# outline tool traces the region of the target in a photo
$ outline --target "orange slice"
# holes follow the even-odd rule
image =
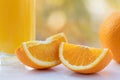
[[[22,43],[21,47],[16,50],[16,54],[20,61],[24,64],[33,68],[38,69],[43,69],[52,67],[57,65],[60,64],[60,61],[58,56],[59,52],[59,47],[61,42],[65,42],[67,41],[65,35],[62,33],[58,33],[60,34],[55,35],[51,37],[50,37],[44,41],[30,41]]]
[[[62,63],[67,67],[72,70],[76,72],[87,74],[91,73],[95,73],[101,70],[107,66],[110,62],[112,58],[111,52],[107,49],[91,48],[86,46],[78,45],[77,45],[66,43],[62,42],[64,43],[61,43],[59,50],[59,56]]]

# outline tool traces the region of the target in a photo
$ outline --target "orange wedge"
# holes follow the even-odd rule
[[[107,49],[91,48],[86,46],[78,45],[77,45],[66,43],[62,42],[64,43],[61,43],[59,50],[59,56],[62,63],[68,68],[76,72],[87,74],[91,73],[95,73],[105,68],[110,62],[112,58],[111,52]]]
[[[21,47],[16,50],[16,54],[19,60],[24,64],[33,68],[38,69],[44,69],[52,67],[57,65],[61,63],[58,56],[59,54],[59,47],[61,42],[65,42],[67,41],[65,35],[62,33],[60,33],[56,35],[50,37],[44,41],[30,41],[22,43]]]

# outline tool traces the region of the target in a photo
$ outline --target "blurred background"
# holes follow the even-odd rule
[[[37,25],[36,23],[37,28],[36,30],[37,34],[36,35],[38,40],[45,40],[47,37],[60,32],[64,32],[65,33],[67,37],[69,42],[76,44],[80,44],[89,46],[93,47],[100,47],[99,42],[99,29],[103,21],[110,13],[114,11],[118,11],[120,8],[120,0],[36,0],[37,5],[36,12],[37,16],[36,17]]]

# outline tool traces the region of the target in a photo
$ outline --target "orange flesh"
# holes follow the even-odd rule
[[[61,36],[57,37],[57,36],[53,39],[52,43],[46,44],[41,44],[31,47],[28,48],[29,50],[32,55],[33,56],[38,59],[44,61],[52,62],[51,61],[59,60],[58,54],[59,52],[59,46],[61,42],[66,42],[66,39],[63,37]]]
[[[73,45],[74,44],[69,44],[65,43],[64,46],[63,50],[64,48],[63,54],[64,58],[72,65],[81,66],[85,66],[91,63],[97,59],[95,58],[99,58],[98,57],[102,51],[101,49],[97,49],[91,48],[91,49],[79,46]]]
[[[57,55],[58,51],[58,47],[57,46],[59,45],[55,45],[51,43],[52,44],[41,44],[37,46],[31,47],[29,47],[29,51],[31,52],[32,56],[33,56],[40,60],[45,61],[53,61],[57,59],[58,57],[57,58],[58,54]],[[53,46],[54,46],[54,47],[53,48]]]

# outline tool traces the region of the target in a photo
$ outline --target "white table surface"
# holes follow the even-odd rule
[[[66,68],[62,65],[57,66],[53,68],[46,70],[35,70],[30,68],[26,68],[24,65],[20,64],[8,65],[4,66],[0,66],[0,80],[120,80],[120,64],[115,63],[117,62],[112,61],[105,69],[95,74],[87,75],[79,74],[71,71]]]

